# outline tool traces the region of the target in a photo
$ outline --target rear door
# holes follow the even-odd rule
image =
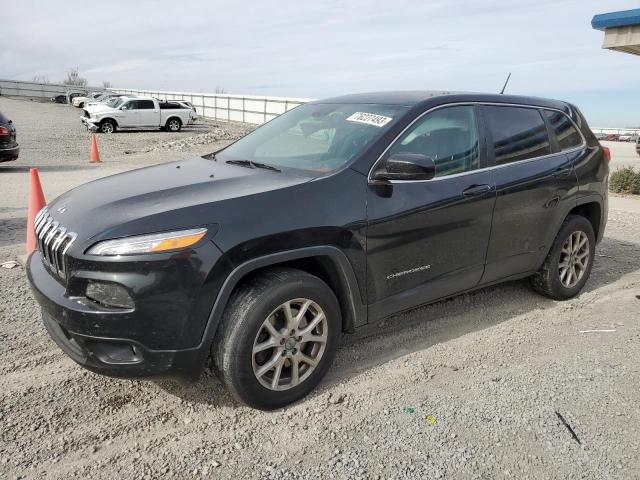
[[[139,127],[158,127],[160,120],[160,110],[156,103],[152,100],[138,100],[139,117]]]
[[[554,135],[550,135],[551,125],[547,125],[542,110],[536,107],[487,105],[482,107],[482,114],[487,127],[489,162],[492,166],[497,192],[485,272],[481,283],[488,283],[535,270],[552,242],[569,204],[576,201],[572,197],[577,186],[572,157],[562,152]]]
[[[436,164],[436,177],[427,181],[395,181],[379,184],[370,181],[367,204],[367,289],[370,319],[374,320],[411,307],[472,288],[478,283],[483,273],[495,195],[490,169],[485,169],[486,163],[481,132],[478,127],[476,108],[472,105],[456,105],[437,109],[427,113],[420,118],[400,136],[383,156],[381,161],[396,153],[418,153],[430,156]]]

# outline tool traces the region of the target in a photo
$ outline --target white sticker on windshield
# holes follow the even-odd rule
[[[382,127],[392,120],[392,118],[380,115],[363,112],[355,112],[349,117],[345,120],[356,122],[363,123],[379,127]]]

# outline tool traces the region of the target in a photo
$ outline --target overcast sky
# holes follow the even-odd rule
[[[601,49],[603,33],[592,29],[590,23],[594,14],[638,7],[637,1],[614,0],[600,1],[499,0],[465,1],[441,0],[397,0],[380,2],[360,0],[324,1],[279,0],[231,1],[116,1],[101,3],[71,0],[59,1],[20,0],[3,2],[0,12],[0,78],[30,80],[36,75],[43,75],[53,82],[61,80],[69,68],[77,66],[93,86],[107,80],[118,87],[211,92],[220,86],[230,93],[318,98],[346,93],[398,89],[437,89],[498,92],[510,70],[512,74],[508,93],[546,96],[573,101],[584,110],[592,126],[640,126],[640,57]]]

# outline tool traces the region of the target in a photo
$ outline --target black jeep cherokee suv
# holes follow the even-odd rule
[[[42,308],[45,327],[63,351],[84,367],[106,375],[133,377],[160,375],[196,379],[209,357],[235,398],[257,408],[272,409],[299,399],[313,389],[330,367],[341,334],[400,311],[499,282],[529,277],[535,290],[558,301],[578,295],[590,275],[596,243],[602,238],[607,218],[607,156],[576,107],[560,101],[502,95],[422,92],[355,94],[309,103],[284,113],[216,154],[136,170],[93,181],[63,194],[39,213],[34,225],[39,245],[28,261],[28,279]]]

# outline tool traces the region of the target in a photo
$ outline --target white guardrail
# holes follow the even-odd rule
[[[51,98],[65,93],[69,91],[81,91],[79,92],[89,91],[104,90],[104,88],[87,86],[83,87],[77,87],[60,84],[48,84],[25,81],[9,80],[4,80],[0,79],[0,95],[5,96],[24,96],[34,98]]]
[[[256,124],[262,124],[283,113],[295,107],[308,102],[310,99],[300,98],[242,95],[190,92],[173,92],[149,90],[114,88],[109,89],[118,93],[124,93],[141,96],[148,96],[163,100],[184,100],[192,103],[200,116],[225,121],[235,121]]]
[[[624,135],[636,136],[640,135],[640,128],[592,128],[591,130],[595,133],[609,134]]]

